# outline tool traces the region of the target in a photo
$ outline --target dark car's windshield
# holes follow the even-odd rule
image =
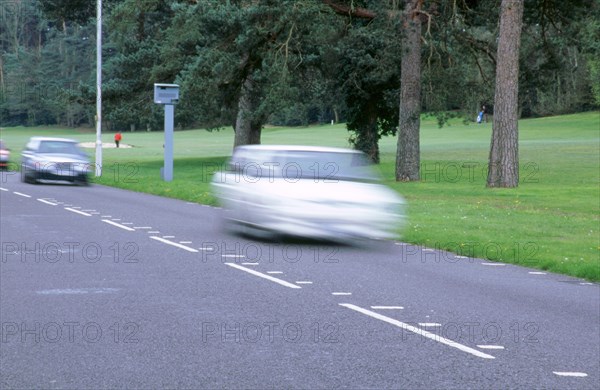
[[[38,153],[51,154],[69,154],[82,155],[83,153],[78,147],[76,143],[71,142],[59,141],[42,141],[39,146]]]

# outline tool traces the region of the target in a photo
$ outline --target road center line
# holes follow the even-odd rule
[[[86,213],[69,207],[65,207],[65,211],[66,210],[82,215],[87,216],[91,216],[91,214]]]
[[[281,279],[276,278],[251,269],[244,267],[234,263],[224,263],[229,266],[243,271],[251,274],[268,280],[290,288],[296,289],[300,289],[301,287],[297,285],[288,282]]]
[[[198,252],[198,250],[166,239],[156,236],[151,236],[150,238],[164,243],[170,245],[183,249],[189,252],[196,253]]]
[[[58,204],[56,203],[55,203],[48,201],[44,199],[38,198],[37,200],[41,202],[49,205],[55,206]]]
[[[357,306],[352,304],[342,303],[339,305],[366,315],[371,317],[393,325],[405,330],[413,332],[424,337],[441,343],[451,347],[456,348],[462,351],[484,359],[495,359],[495,357],[466,346],[435,334],[418,328],[394,319],[369,310]]]
[[[337,296],[347,296],[352,295],[352,293],[348,292],[333,292],[332,295]]]
[[[125,226],[107,219],[102,219],[103,222],[107,223],[125,230],[130,231],[135,231],[135,229],[133,229],[127,226]]]
[[[5,188],[1,187],[0,186],[0,190],[3,191],[7,191],[8,193],[9,190]]]
[[[17,192],[12,192],[16,195],[28,198],[31,198],[31,196],[23,193]]]

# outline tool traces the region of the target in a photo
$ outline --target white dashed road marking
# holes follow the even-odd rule
[[[3,191],[10,191],[8,189],[0,187],[0,190]]]
[[[92,215],[69,207],[65,207],[65,211],[66,210],[85,216],[90,216]]]
[[[546,275],[546,273],[544,272],[528,272],[529,274],[534,275]]]
[[[283,274],[283,272],[281,271],[267,271],[267,274]]]
[[[481,265],[492,266],[504,266],[507,264],[499,263],[481,263]]]
[[[135,229],[129,227],[112,221],[111,220],[103,219],[102,221],[104,222],[120,228],[127,231],[135,231]]]
[[[502,350],[506,348],[504,346],[494,345],[477,345],[478,348],[485,349],[489,349]]]
[[[31,198],[31,196],[23,193],[17,192],[12,192],[16,195],[28,198]]]
[[[268,280],[290,288],[296,289],[300,289],[301,287],[297,285],[288,282],[281,279],[276,278],[251,269],[244,267],[234,263],[224,263],[233,268],[235,268],[251,274]]]
[[[313,284],[313,282],[311,281],[296,281],[296,284]]]
[[[561,372],[553,371],[554,374],[559,376],[572,377],[585,377],[589,376],[585,373],[581,372]]]
[[[347,296],[352,295],[352,293],[348,292],[333,292],[332,295],[337,296]]]
[[[40,199],[36,199],[41,202],[52,206],[56,206],[57,204],[58,203],[54,203],[44,199],[38,198]]]
[[[495,359],[495,357],[456,342],[438,335],[421,329],[383,315],[357,306],[352,304],[342,303],[339,305],[366,315],[379,320],[393,325],[405,330],[415,333],[424,337],[443,344],[484,359]]]
[[[189,252],[196,253],[198,252],[198,250],[172,241],[167,240],[163,238],[155,236],[150,237],[150,238],[164,243],[170,245],[174,246],[178,248],[183,249]]]
[[[401,306],[400,306],[371,306],[371,309],[378,310],[400,310],[405,308]]]
[[[424,327],[440,327],[443,326],[439,323],[418,323],[419,326]]]

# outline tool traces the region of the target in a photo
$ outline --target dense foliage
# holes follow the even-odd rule
[[[252,80],[253,100],[244,118],[255,124],[304,125],[317,122],[346,121],[356,146],[367,151],[380,136],[397,131],[401,52],[398,14],[403,2],[395,0],[336,1],[302,0],[221,1],[153,0],[105,0],[104,67],[105,126],[111,129],[160,129],[162,110],[151,102],[153,82],[180,82],[183,96],[177,110],[177,127],[205,127],[236,126],[245,81]],[[95,119],[95,0],[23,0],[0,3],[0,118],[1,126],[55,124],[70,126],[92,126]],[[539,116],[593,109],[600,106],[600,7],[596,1],[527,0],[521,46],[520,87],[519,99],[521,116]],[[499,0],[432,1],[423,1],[422,110],[441,113],[462,112],[472,118],[483,103],[493,107]],[[361,18],[357,11],[345,17],[332,9],[331,5],[368,8],[376,18]]]

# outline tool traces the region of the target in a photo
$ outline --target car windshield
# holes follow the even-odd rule
[[[42,141],[39,146],[38,152],[46,154],[72,154],[81,155],[82,151],[78,148],[77,144],[73,142],[57,141]]]

